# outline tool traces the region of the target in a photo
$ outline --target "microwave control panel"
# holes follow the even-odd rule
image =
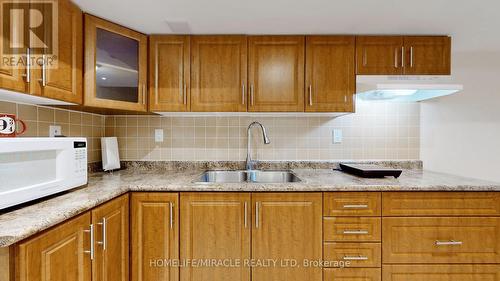
[[[86,175],[87,171],[87,151],[86,142],[74,142],[74,147],[75,173],[77,175]]]

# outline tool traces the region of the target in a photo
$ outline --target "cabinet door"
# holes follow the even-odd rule
[[[322,195],[318,193],[253,193],[252,198],[252,205],[254,220],[252,231],[252,260],[278,260],[277,265],[268,267],[262,266],[252,267],[252,280],[267,281],[300,281],[304,280],[315,281],[322,281],[322,267],[304,267],[303,262],[322,259]],[[286,264],[287,260],[297,261],[297,266]]]
[[[26,82],[28,78],[26,76],[28,73],[26,66],[27,46],[29,46],[29,42],[23,42],[25,46],[18,48],[4,48],[13,40],[14,34],[18,35],[25,34],[24,26],[22,21],[13,21],[9,22],[9,18],[2,15],[2,26],[10,26],[11,37],[7,32],[2,31],[0,33],[2,37],[1,40],[0,53],[2,61],[0,64],[0,88],[25,93],[29,93],[29,83]],[[26,5],[25,2],[16,3],[13,1],[4,3],[11,5],[14,9],[18,5]],[[3,63],[4,59],[8,64]]]
[[[356,53],[357,75],[396,75],[403,74],[403,62],[402,58],[403,44],[403,37],[399,36],[358,36],[356,39]]]
[[[163,112],[174,111],[176,112],[189,111],[190,73],[190,36],[150,36],[149,55],[150,62],[149,67],[150,72],[149,97],[150,103],[149,107],[151,111]]]
[[[299,112],[304,111],[304,36],[253,36],[249,38],[249,107],[249,111],[260,112]]]
[[[423,75],[447,75],[451,74],[451,64],[450,60],[451,54],[451,38],[446,36],[409,36],[404,37],[405,55],[405,65],[404,74]]]
[[[306,74],[305,110],[308,112],[354,112],[355,77],[355,36],[308,36],[306,39]]]
[[[219,281],[250,280],[250,268],[244,265],[242,261],[250,259],[250,194],[246,193],[181,193],[181,228],[180,232],[181,242],[181,260],[200,260],[207,259],[241,261],[241,265],[229,266],[218,266],[182,267],[180,274],[182,281]]]
[[[95,257],[92,263],[92,281],[127,281],[129,277],[129,223],[129,209],[128,194],[119,197],[92,210],[92,222],[94,226],[95,238]]]
[[[382,269],[382,280],[387,281],[448,281],[452,280],[473,281],[500,281],[500,266],[496,265],[452,265],[443,264],[439,265],[384,265]]]
[[[57,33],[57,52],[53,54],[58,56],[54,64],[48,60],[52,54],[46,54],[47,62],[44,66],[33,69],[30,90],[32,94],[39,95],[50,98],[80,104],[82,103],[82,78],[83,56],[83,15],[81,10],[75,5],[68,0],[58,0]],[[53,28],[50,26],[44,28]]]
[[[247,40],[246,36],[192,36],[191,61],[191,111],[207,112],[247,112],[246,97],[247,69]]]
[[[165,266],[160,263],[154,263],[151,266],[151,260],[176,260],[179,256],[179,237],[178,232],[179,228],[178,193],[149,193],[132,193],[131,198],[131,256],[132,260],[131,267],[131,271],[132,281],[177,281],[179,278],[178,271],[178,267]]]
[[[30,281],[91,281],[91,256],[85,252],[90,250],[90,236],[88,232],[91,221],[90,213],[85,213],[43,233],[18,244],[16,248],[16,269],[19,280]]]
[[[92,107],[136,111],[147,111],[147,87],[146,83],[147,77],[147,36],[123,27],[86,14],[85,19],[85,53],[84,94],[84,105]]]

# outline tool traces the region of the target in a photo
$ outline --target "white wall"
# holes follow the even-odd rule
[[[453,76],[464,85],[464,91],[458,94],[421,103],[421,156],[425,169],[500,182],[500,51],[494,52],[480,51],[472,53],[468,52],[458,52],[452,54],[453,62],[452,66]]]

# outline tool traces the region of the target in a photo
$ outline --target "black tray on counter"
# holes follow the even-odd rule
[[[398,178],[401,174],[403,170],[391,168],[370,164],[348,164],[340,163],[340,169],[345,172],[351,174],[362,177],[367,178],[374,178],[393,177]]]

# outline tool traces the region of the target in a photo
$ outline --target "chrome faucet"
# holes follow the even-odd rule
[[[255,162],[257,161],[252,160],[251,157],[250,145],[251,143],[251,127],[259,125],[262,131],[264,144],[270,144],[270,141],[267,135],[265,127],[260,123],[255,121],[250,124],[247,129],[247,151],[246,166],[246,170],[254,170]]]

